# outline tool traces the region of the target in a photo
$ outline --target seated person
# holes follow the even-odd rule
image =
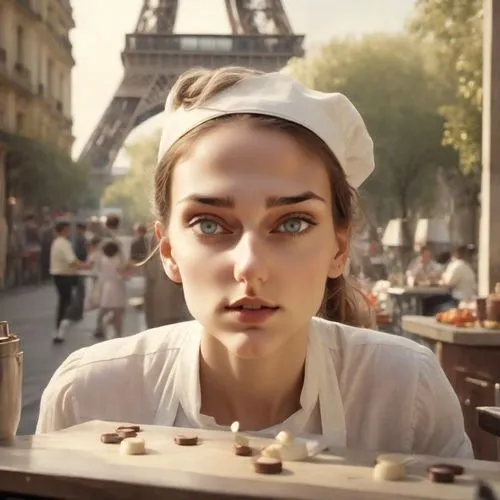
[[[464,246],[458,246],[453,252],[451,261],[442,275],[441,283],[451,289],[451,295],[454,301],[456,307],[460,301],[470,301],[476,293],[476,276],[470,264],[465,259],[468,249]]]
[[[412,261],[407,271],[407,278],[411,278],[414,285],[416,285],[424,283],[429,284],[437,282],[443,271],[443,267],[433,260],[431,251],[424,245],[420,250],[418,257]]]

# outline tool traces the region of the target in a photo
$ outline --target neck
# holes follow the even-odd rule
[[[205,333],[202,338],[200,361],[201,412],[214,418],[219,425],[229,425],[235,421],[239,421],[241,430],[257,430],[269,427],[282,422],[300,408],[300,397],[304,376],[304,370],[307,347],[307,335],[299,335],[272,355],[262,359],[242,359],[229,352],[220,341],[211,335]]]

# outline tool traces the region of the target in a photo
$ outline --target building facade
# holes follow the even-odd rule
[[[71,73],[74,63],[69,35],[74,26],[71,4],[69,0],[0,0],[0,131],[25,137],[49,144],[70,153],[73,142],[71,100]],[[15,202],[7,199],[5,161],[7,146],[0,137],[0,289],[3,280],[6,255],[7,237],[6,211],[9,203]]]

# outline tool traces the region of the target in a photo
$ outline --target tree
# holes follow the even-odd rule
[[[447,75],[447,79],[454,89],[455,97],[454,101],[442,106],[441,111],[445,119],[444,143],[452,146],[460,154],[460,165],[464,174],[479,174],[481,166],[482,87],[483,0],[417,0],[414,15],[410,25],[411,32],[421,39],[430,42],[436,54],[440,72]]]
[[[23,199],[25,205],[35,209],[45,206],[73,209],[81,208],[89,197],[89,170],[85,165],[73,161],[65,152],[32,139],[17,135],[1,133],[0,139],[7,145],[6,164],[7,168],[6,179],[9,196],[15,196]]]
[[[460,171],[448,170],[447,183],[451,185],[457,200],[457,220],[459,227],[459,238],[466,242],[474,242],[477,237],[477,227],[481,173],[482,92],[483,0],[417,0],[415,12],[410,24],[410,30],[418,39],[426,41],[432,46],[436,60],[435,74],[442,77],[452,92],[451,98],[439,108],[445,120],[443,143],[451,146],[458,152]]]
[[[151,221],[153,217],[152,209],[153,181],[153,174],[157,159],[157,153],[161,134],[158,130],[152,136],[138,140],[130,145],[126,145],[126,152],[130,159],[130,169],[125,176],[117,180],[106,189],[103,195],[102,201],[103,207],[117,207],[122,209],[125,224],[130,225],[136,222]]]
[[[399,217],[407,218],[414,213],[432,207],[434,191],[438,169],[449,168],[454,164],[455,156],[452,150],[443,146],[441,140],[444,120],[437,111],[445,90],[440,82],[428,70],[429,62],[424,45],[416,44],[408,35],[372,35],[359,39],[333,40],[311,57],[293,60],[288,69],[300,80],[318,90],[344,93],[360,111],[374,140],[377,168],[364,187],[378,216],[378,223],[384,223],[388,218]]]

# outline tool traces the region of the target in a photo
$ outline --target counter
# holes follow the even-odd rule
[[[100,433],[112,431],[119,423],[93,421],[58,432],[32,437],[18,437],[11,447],[0,447],[0,497],[5,498],[7,492],[44,498],[82,500],[112,498],[116,500],[146,498],[168,498],[172,500],[201,499],[266,499],[324,500],[334,498],[338,500],[439,500],[473,500],[478,478],[486,481],[500,498],[500,464],[470,460],[446,459],[447,463],[457,463],[465,466],[465,474],[457,478],[454,484],[436,484],[428,480],[426,470],[429,465],[443,462],[443,458],[417,457],[407,466],[407,478],[397,482],[373,481],[372,474],[376,453],[334,449],[326,451],[307,461],[284,463],[284,473],[272,476],[255,474],[250,457],[237,457],[232,452],[232,436],[230,432],[195,430],[202,443],[197,446],[182,447],[175,444],[173,438],[183,429],[155,426],[144,426],[141,435],[146,441],[147,454],[143,456],[124,456],[119,453],[119,445],[105,445],[100,442]],[[258,449],[272,441],[261,438],[251,438],[250,444]]]
[[[490,406],[500,406],[500,331],[481,328],[465,328],[441,324],[432,317],[412,316],[403,316],[402,325],[405,334],[427,345],[433,350],[458,396],[464,416],[466,430],[472,442],[476,458],[488,460],[500,460],[500,451],[495,438],[480,427],[478,423],[477,407]]]

